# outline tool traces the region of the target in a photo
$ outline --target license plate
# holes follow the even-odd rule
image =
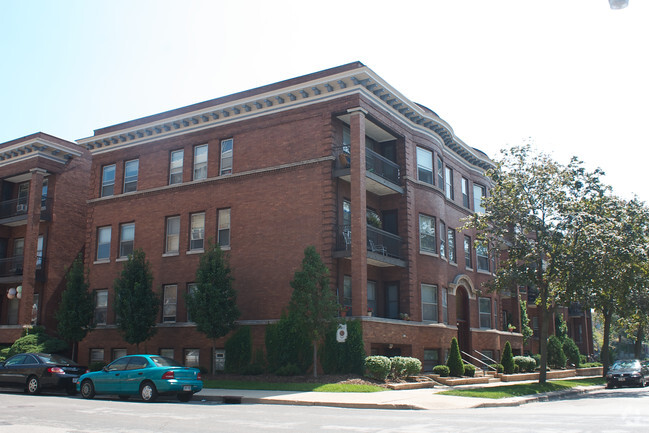
[[[189,385],[185,385],[184,387],[183,385],[183,391],[191,391],[192,389],[193,388]]]

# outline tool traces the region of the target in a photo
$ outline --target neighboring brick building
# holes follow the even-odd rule
[[[43,133],[38,133],[1,144],[0,145],[0,345],[11,345],[21,334],[23,328],[35,324],[41,325],[56,333],[56,322],[54,317],[65,283],[64,278],[68,268],[84,247],[86,220],[86,195],[90,166],[90,154],[86,149],[75,144]]]

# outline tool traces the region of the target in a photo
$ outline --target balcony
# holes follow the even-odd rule
[[[15,256],[13,257],[0,259],[0,282],[17,282],[22,281],[24,256]]]
[[[367,226],[367,263],[374,266],[385,267],[393,266],[406,267],[405,261],[401,255],[401,247],[403,242],[401,237],[377,228]],[[336,250],[333,257],[351,257],[351,242],[352,234],[349,226],[339,226],[337,231],[336,242]]]
[[[400,168],[396,163],[367,148],[366,149],[366,184],[367,190],[380,196],[392,194],[396,192],[403,194],[403,189],[400,185]],[[349,153],[345,152],[343,148],[339,148],[334,151],[337,156],[333,175],[339,177],[351,183],[350,169],[351,163]]]
[[[0,224],[12,226],[18,226],[26,223],[28,211],[28,199],[24,198],[9,200],[0,202]],[[43,197],[41,201],[41,213],[40,217],[41,221],[49,221],[51,217],[52,198]]]

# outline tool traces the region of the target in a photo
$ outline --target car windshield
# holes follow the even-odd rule
[[[631,360],[627,361],[619,361],[614,364],[611,368],[611,370],[625,370],[637,368],[640,368],[639,362],[634,360]]]
[[[153,356],[149,358],[153,361],[156,366],[163,367],[182,367],[184,366],[173,359],[165,357],[159,356]]]
[[[37,357],[44,363],[63,365],[78,365],[73,361],[60,355],[52,354],[38,354]]]

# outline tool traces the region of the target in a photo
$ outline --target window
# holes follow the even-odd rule
[[[437,285],[421,284],[422,310],[422,320],[427,321],[431,321],[438,322],[438,302]]]
[[[373,281],[367,281],[367,305],[368,313],[372,312],[376,316],[376,283]]]
[[[464,245],[465,263],[465,267],[468,269],[472,269],[471,250],[471,239],[470,237],[465,235],[464,238]]]
[[[343,301],[342,299],[343,306],[348,308],[348,314],[351,315],[352,299],[352,283],[351,276],[345,274],[343,282]]]
[[[448,289],[443,287],[442,292],[442,310],[443,320],[442,318],[443,323],[447,324],[449,323],[448,314]]]
[[[47,206],[48,185],[48,179],[46,178],[44,179],[43,180],[42,186],[41,201],[41,210],[45,210]]]
[[[9,325],[18,325],[18,314],[20,305],[20,301],[17,297],[12,299],[8,300],[7,323]]]
[[[165,253],[169,254],[178,253],[179,251],[180,216],[175,216],[173,217],[167,217],[166,224],[166,240]]]
[[[207,145],[194,146],[194,161],[193,180],[199,180],[207,178],[207,169],[208,149]]]
[[[433,367],[440,364],[440,349],[424,349],[424,362],[422,367],[423,371],[429,372],[432,371]]]
[[[95,299],[94,322],[97,325],[106,325],[107,321],[108,290],[105,289],[101,290],[95,290]]]
[[[454,198],[453,172],[452,168],[446,167],[445,168],[445,194],[448,199],[453,200]]]
[[[102,169],[102,182],[101,197],[111,196],[114,194],[115,172],[115,166],[113,163],[112,165],[104,166]]]
[[[172,151],[170,155],[170,166],[169,171],[170,175],[169,180],[169,184],[177,184],[182,183],[183,172],[183,168],[184,150],[180,150]]]
[[[420,213],[419,218],[420,250],[423,251],[435,253],[437,252],[436,248],[435,225],[435,219],[436,218],[421,214]]]
[[[97,260],[109,260],[110,258],[111,231],[111,227],[109,226],[98,228],[97,243]]]
[[[160,349],[159,350],[159,355],[162,357],[171,358],[169,359],[174,359],[174,349],[166,348],[162,348]]]
[[[474,212],[484,213],[485,211],[483,204],[483,198],[486,197],[486,188],[483,186],[474,183],[473,188]]]
[[[233,139],[221,140],[221,150],[220,173],[221,176],[233,173],[232,172],[233,152]]]
[[[188,295],[192,295],[197,289],[197,284],[195,283],[191,283],[187,285],[187,291]],[[188,322],[192,322],[191,314],[190,313],[189,309],[187,309],[187,320]]]
[[[194,367],[198,368],[200,365],[200,355],[199,349],[185,349],[184,354],[184,362],[186,367]]]
[[[43,254],[44,244],[44,240],[43,235],[38,235],[37,246],[36,265],[36,269],[41,269],[44,255]]]
[[[489,271],[489,259],[488,254],[487,247],[483,245],[476,245],[477,268],[478,270],[483,271]]]
[[[443,163],[442,159],[438,156],[437,157],[437,186],[441,189],[445,188],[444,187],[444,178]]]
[[[133,253],[134,243],[134,223],[130,223],[126,224],[122,224],[120,227],[120,251],[119,258],[125,258]]]
[[[34,325],[38,324],[39,311],[40,307],[40,294],[36,293],[33,295],[32,316],[32,321]]]
[[[138,177],[139,167],[139,160],[134,160],[128,161],[125,163],[124,186],[124,193],[135,191],[137,190]]]
[[[418,176],[418,180],[431,184],[433,184],[433,167],[432,152],[419,147],[417,147],[417,160]]]
[[[346,154],[350,154],[351,138],[350,127],[347,125],[343,125],[343,132],[342,136],[343,152]]]
[[[221,247],[230,247],[230,209],[220,209],[218,212],[218,245]]]
[[[493,300],[493,307],[494,323],[496,324],[496,328],[497,330],[498,322],[498,312],[497,301],[495,300]]]
[[[444,222],[440,220],[440,257],[446,257],[446,236],[445,238],[446,230],[446,226]]]
[[[457,263],[456,254],[456,233],[454,229],[448,227],[447,232],[448,254],[448,258],[450,263]]]
[[[112,349],[112,360],[115,360],[123,357],[127,355],[127,349],[122,348]]]
[[[204,250],[205,220],[205,213],[197,213],[191,215],[190,240],[190,250],[194,251],[199,250]]]
[[[100,349],[94,348],[90,350],[90,362],[104,362],[104,349]]]
[[[469,208],[470,204],[469,197],[469,182],[467,178],[462,177],[461,182],[462,193],[463,205],[464,207]]]
[[[163,323],[176,322],[177,302],[177,285],[165,285],[163,288]]]
[[[480,328],[491,328],[491,298],[481,297],[479,299],[479,312]]]

